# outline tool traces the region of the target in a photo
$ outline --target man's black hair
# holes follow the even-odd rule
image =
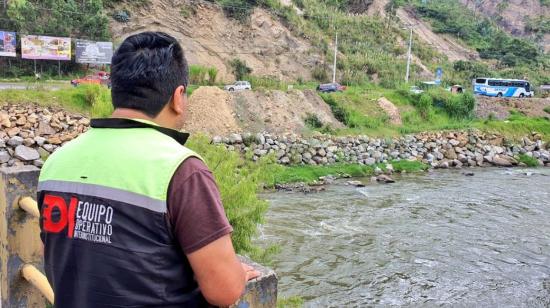
[[[159,32],[143,32],[126,38],[114,54],[112,60],[111,76],[112,90],[112,103],[115,108],[126,108],[139,110],[151,117],[156,117],[170,100],[176,88],[181,85],[188,86],[188,67],[183,50],[175,38],[165,33]]]

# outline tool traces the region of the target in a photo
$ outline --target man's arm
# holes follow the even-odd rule
[[[189,158],[178,169],[173,178],[169,189],[168,212],[168,222],[172,227],[174,234],[187,258],[191,266],[204,298],[213,305],[228,306],[235,303],[242,294],[247,281],[260,275],[250,267],[240,263],[235,253],[230,236],[232,229],[225,215],[221,201],[219,191],[212,175],[202,161],[195,158]]]
[[[260,275],[259,273],[246,265],[241,264],[237,258],[229,234],[192,253],[187,255],[188,259],[190,263],[202,293],[207,301],[213,305],[222,306],[228,306],[234,304],[243,293],[247,281]]]

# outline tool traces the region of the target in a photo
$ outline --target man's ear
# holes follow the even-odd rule
[[[184,113],[186,106],[187,103],[186,98],[186,90],[185,86],[182,85],[177,87],[172,96],[172,99],[170,103],[170,107],[174,113],[179,114],[177,115]]]

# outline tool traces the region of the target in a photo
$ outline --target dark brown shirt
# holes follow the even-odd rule
[[[219,191],[212,174],[204,163],[199,159],[192,157],[183,162],[178,168],[171,181],[168,192],[168,207],[167,220],[175,237],[185,254],[189,254],[232,232],[233,230],[225,214]]]

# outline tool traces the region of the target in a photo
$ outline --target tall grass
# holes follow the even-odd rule
[[[197,65],[189,65],[189,80],[190,84],[197,85],[215,85],[218,72],[217,68],[213,67],[208,67]]]

